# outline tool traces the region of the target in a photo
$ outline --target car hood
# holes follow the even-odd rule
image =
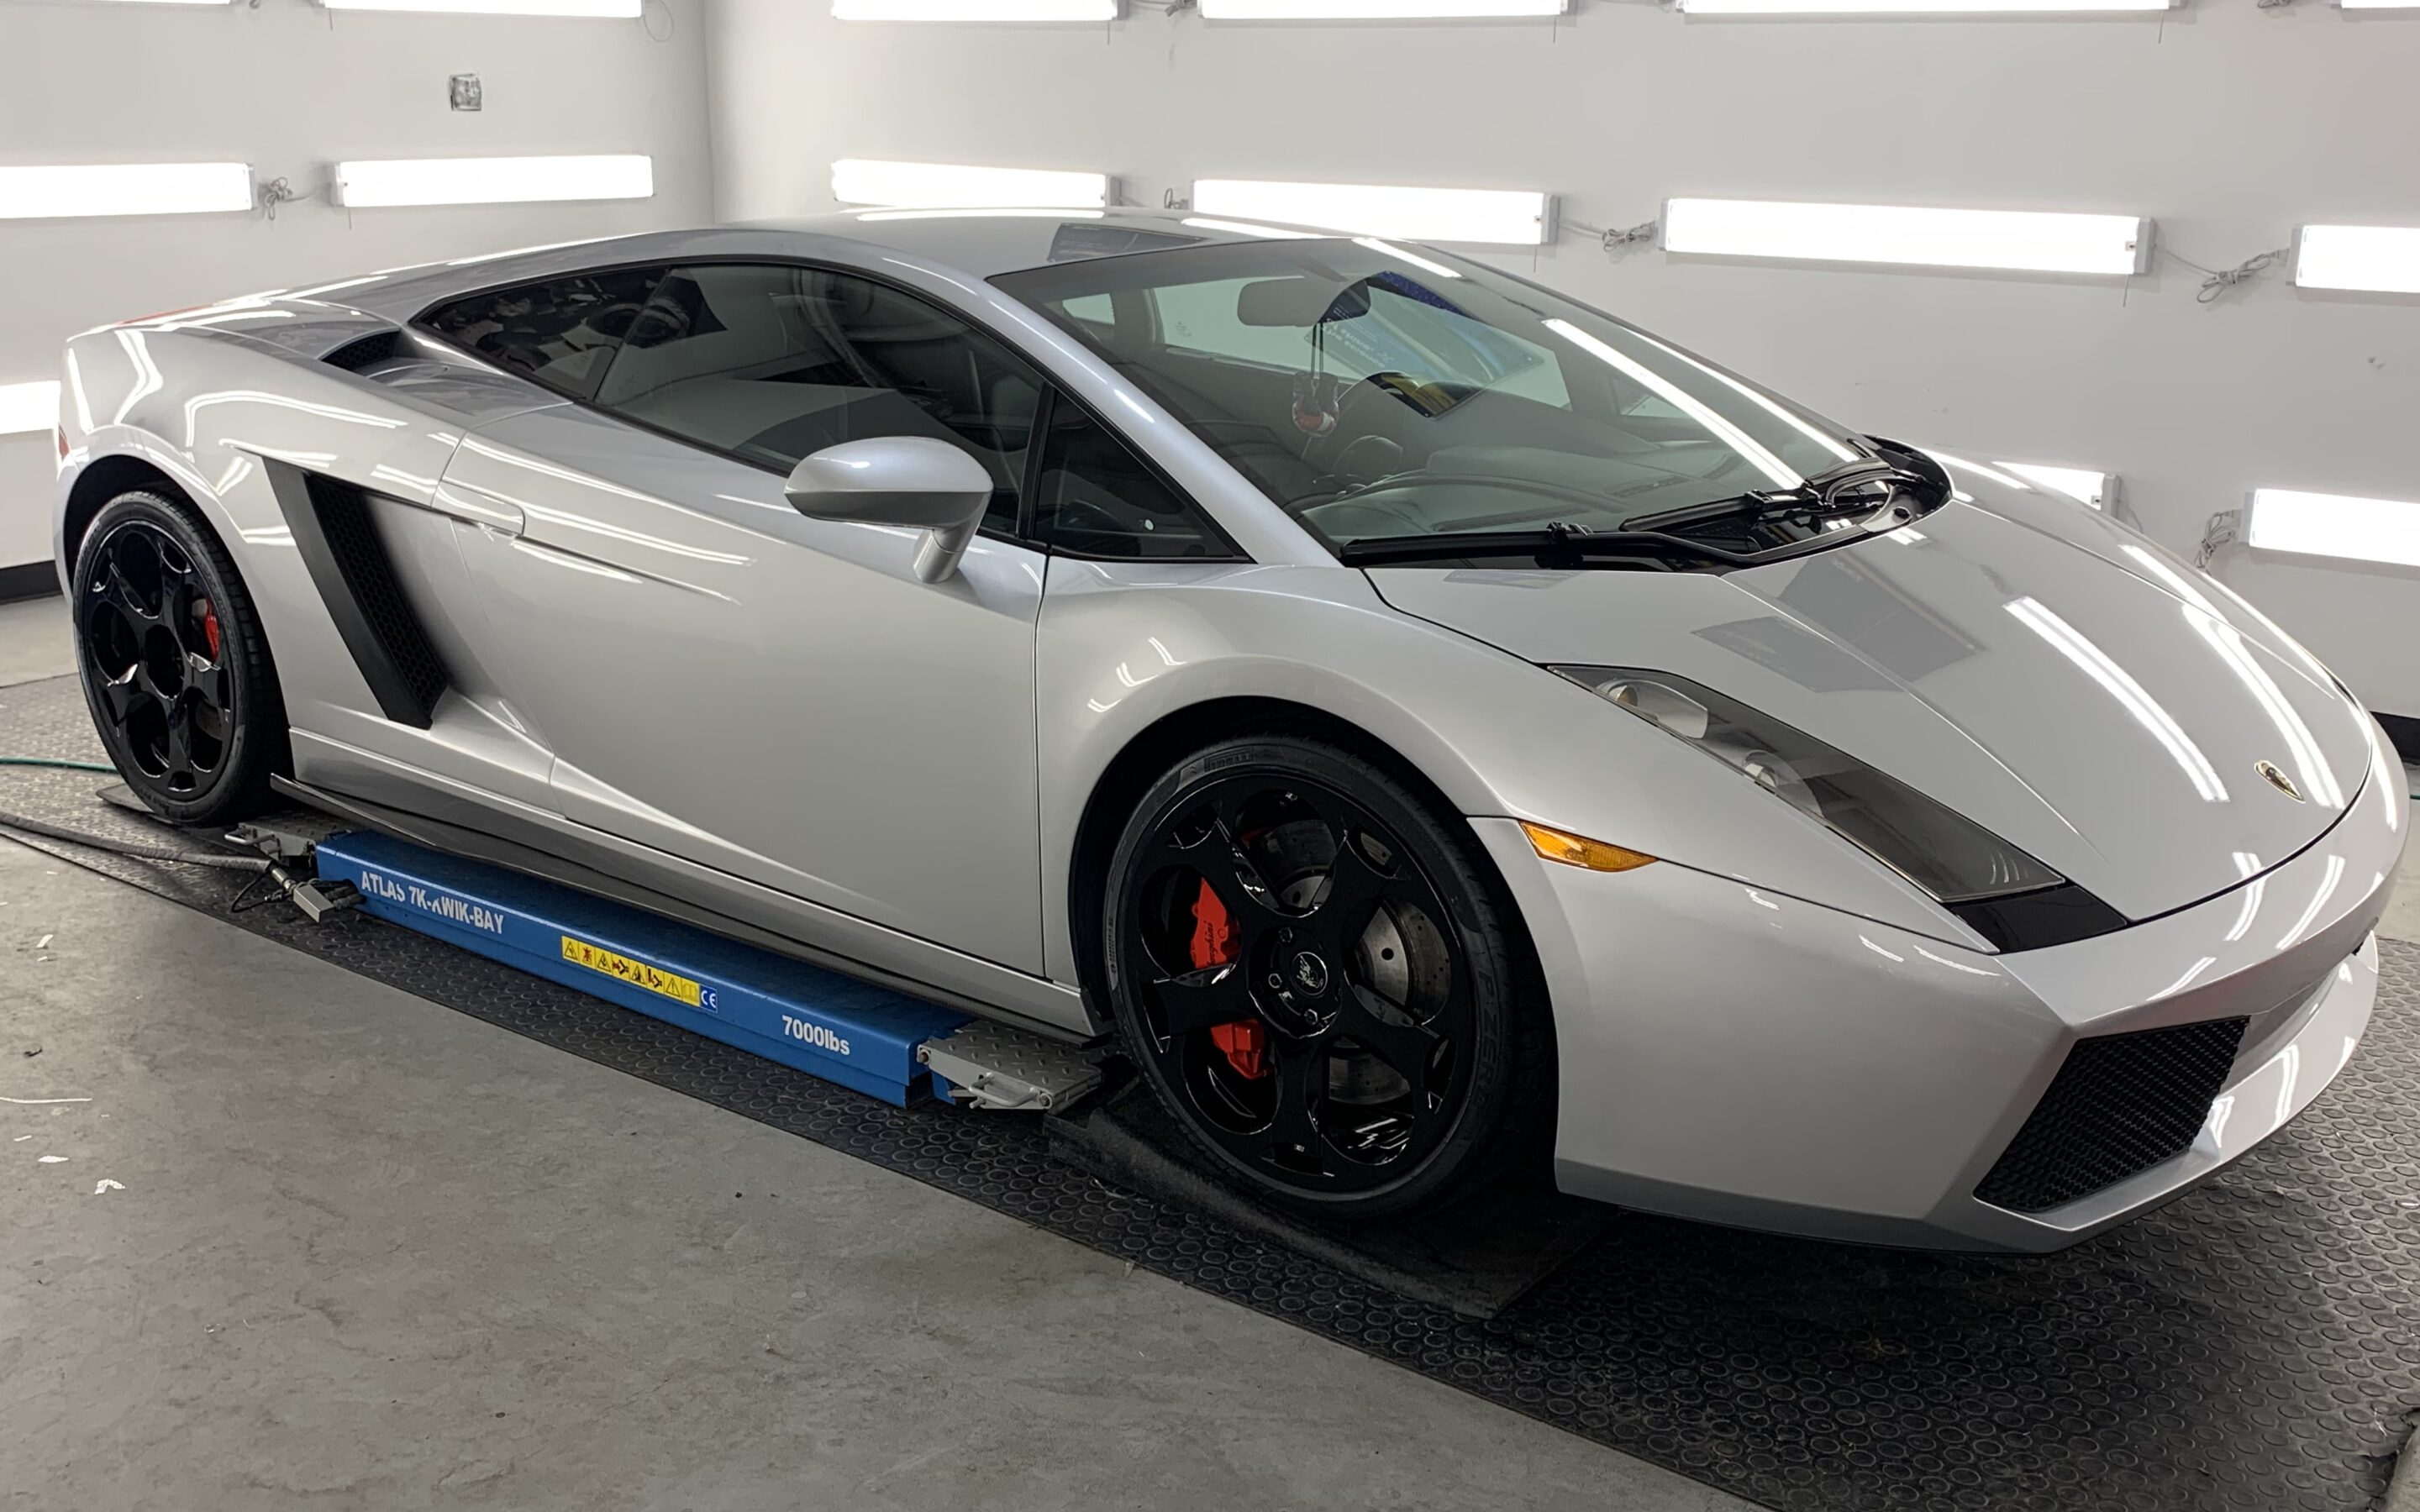
[[[1898,778],[2025,849],[2133,919],[2149,918],[2222,892],[2293,856],[2325,831],[2359,794],[2371,757],[2367,718],[2306,651],[2216,584],[2116,525],[2025,518],[2027,503],[2005,513],[1961,501],[1908,528],[1792,562],[1726,574],[1375,569],[1369,576],[1390,605],[1540,664],[1607,664],[1666,671],[1728,693]],[[2300,791],[2299,800],[2263,775],[2265,763]]]

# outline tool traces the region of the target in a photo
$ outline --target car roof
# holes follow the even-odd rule
[[[1137,252],[1304,235],[1300,229],[1192,216],[1185,211],[1113,208],[1107,209],[865,209],[755,224],[757,228],[878,243],[985,278],[1057,262]]]
[[[522,249],[396,270],[252,299],[308,299],[404,321],[449,297],[601,267],[695,258],[763,256],[833,257],[865,265],[889,252],[932,269],[984,278],[1058,262],[1191,246],[1335,233],[1192,216],[1187,212],[1140,209],[869,208],[816,216],[633,235]]]

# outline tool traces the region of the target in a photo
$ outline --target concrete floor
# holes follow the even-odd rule
[[[0,1505],[116,1507],[908,1508],[1607,1507],[1701,1512],[1747,1504],[850,1158],[543,1046],[18,846],[0,841]]]
[[[0,687],[54,676],[74,669],[63,600],[55,596],[0,604]]]

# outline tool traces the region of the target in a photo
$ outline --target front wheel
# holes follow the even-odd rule
[[[286,717],[265,636],[236,567],[215,536],[180,503],[146,490],[114,498],[94,518],[77,558],[73,578],[74,631],[83,689],[102,742],[128,785],[152,810],[178,824],[212,825],[242,818],[270,805],[269,778],[288,759]]]
[[[1202,1151],[1253,1194],[1292,1209],[1341,1218],[1378,1218],[1436,1209],[1471,1193],[1529,1150],[1552,1103],[1552,1032],[1546,1007],[1463,826],[1358,755],[1314,740],[1271,735],[1223,741],[1177,763],[1143,796],[1112,857],[1103,924],[1109,994],[1126,1051]]]

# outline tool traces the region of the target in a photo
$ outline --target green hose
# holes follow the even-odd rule
[[[37,767],[110,773],[115,773],[117,769],[110,764],[65,759],[14,756],[0,756],[0,766]]]

